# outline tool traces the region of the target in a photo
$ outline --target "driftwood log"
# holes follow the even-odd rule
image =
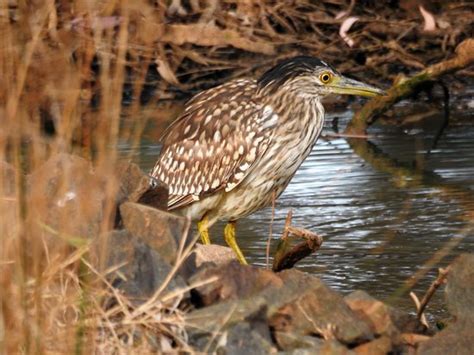
[[[291,268],[300,260],[312,254],[318,250],[323,242],[323,238],[315,233],[305,229],[297,228],[291,226],[292,212],[290,211],[287,217],[283,234],[280,240],[275,253],[272,269],[274,272],[278,272],[287,269]],[[295,241],[303,240],[302,241],[294,245]]]

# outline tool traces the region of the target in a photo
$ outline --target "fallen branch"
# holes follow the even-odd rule
[[[417,318],[420,320],[422,317],[425,309],[435,292],[444,282],[450,270],[450,269],[449,265],[446,269],[440,268],[439,267],[438,276],[435,281],[431,284],[420,303],[419,307],[417,311]]]
[[[389,89],[386,96],[377,97],[366,103],[354,116],[348,125],[345,131],[346,134],[364,134],[368,126],[375,122],[378,116],[386,111],[396,103],[416,93],[423,85],[436,80],[443,75],[465,68],[474,63],[474,39],[466,39],[457,46],[456,51],[456,55],[454,58],[432,65],[410,78],[396,84]]]
[[[421,301],[420,303],[419,299],[416,294],[413,291],[409,293],[409,294],[411,298],[414,302],[417,310],[417,314],[419,314],[419,315],[418,319],[423,326],[427,329],[429,329],[429,325],[427,321],[426,317],[422,311],[420,314],[421,305]]]
[[[410,296],[413,300],[416,306],[417,312],[417,318],[428,330],[429,326],[423,311],[425,310],[429,302],[436,291],[445,281],[445,280],[448,275],[450,270],[450,266],[449,265],[446,269],[440,268],[438,270],[438,277],[433,282],[423,297],[421,301],[418,298],[414,292],[410,292]]]
[[[290,210],[287,217],[283,234],[280,240],[275,253],[272,270],[276,272],[291,268],[299,261],[317,251],[320,247],[323,241],[322,237],[311,231],[304,229],[292,227],[291,222],[292,214]],[[299,240],[304,238],[304,241],[292,246],[292,241]]]

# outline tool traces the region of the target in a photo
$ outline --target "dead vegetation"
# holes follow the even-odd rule
[[[103,95],[103,85],[98,74],[100,67],[109,68],[108,62],[121,61],[126,67],[123,80],[126,87],[124,98],[131,106],[132,113],[136,113],[135,97],[144,100],[182,97],[231,78],[260,73],[280,59],[303,53],[321,57],[346,74],[358,75],[375,83],[396,81],[412,72],[422,70],[453,55],[456,47],[461,41],[472,36],[472,20],[466,14],[473,13],[472,4],[463,1],[449,2],[433,2],[432,8],[426,9],[408,1],[382,3],[375,1],[346,2],[341,0],[321,1],[196,1],[176,0],[167,5],[163,2],[135,1],[124,6],[101,1],[93,5],[80,1],[71,2],[58,0],[31,5],[13,1],[4,10],[3,18],[8,19],[14,32],[20,34],[19,43],[31,40],[31,51],[25,59],[31,75],[36,77],[36,82],[24,81],[30,100],[39,100],[43,115],[58,116],[57,108],[51,107],[63,93],[59,88],[68,74],[47,69],[76,64],[82,77],[65,80],[79,80],[81,100],[86,102]],[[109,41],[121,39],[126,42],[125,49],[101,40],[105,33]],[[459,77],[472,76],[472,71],[465,69]]]
[[[399,75],[422,69],[448,57],[462,40],[472,35],[472,21],[464,15],[471,5],[461,2],[446,4],[436,3],[431,12],[405,1],[385,3],[373,1],[349,2],[336,0],[316,2],[308,1],[262,1],[258,2],[238,1],[210,1],[206,2],[190,1],[174,1],[164,14],[169,21],[163,28],[164,37],[157,33],[156,39],[165,47],[158,54],[159,63],[168,62],[161,68],[171,68],[176,78],[171,84],[181,83],[183,89],[201,88],[209,84],[206,79],[220,74],[224,78],[246,75],[263,70],[279,59],[303,53],[322,57],[345,73],[358,73],[373,80],[394,81]],[[208,33],[213,36],[211,40],[207,38]],[[426,26],[426,21],[431,21],[430,25]],[[229,46],[235,47],[230,52]]]

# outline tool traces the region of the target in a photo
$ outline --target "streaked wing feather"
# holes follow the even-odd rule
[[[170,209],[183,207],[219,190],[231,191],[244,179],[257,159],[267,148],[271,133],[270,127],[262,125],[262,116],[264,109],[252,99],[256,89],[254,81],[239,79],[209,90],[195,96],[187,105],[183,114],[175,121],[162,138],[163,146],[160,156],[151,175],[168,185],[170,194],[168,205]]]

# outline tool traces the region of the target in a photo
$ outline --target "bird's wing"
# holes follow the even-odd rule
[[[184,112],[170,127],[162,138],[163,146],[160,156],[152,172],[152,176],[169,186],[169,196],[168,207],[172,209],[185,206],[219,190],[231,191],[245,178],[253,165],[268,147],[273,127],[268,124],[268,116],[272,111],[251,99],[255,95],[256,87],[255,81],[239,79],[206,91],[196,96],[187,104]]]

